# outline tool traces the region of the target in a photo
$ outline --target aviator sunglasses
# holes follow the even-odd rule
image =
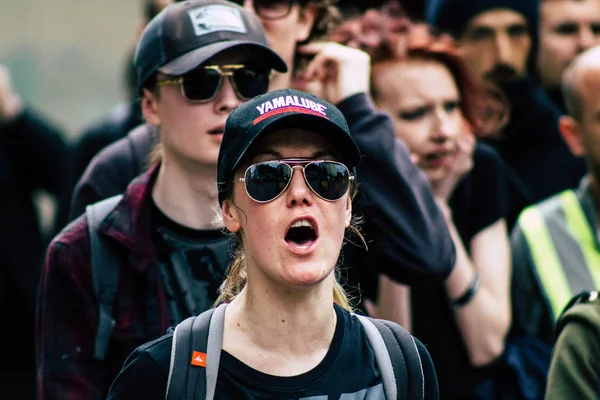
[[[263,162],[252,165],[247,168],[243,178],[239,178],[239,182],[244,182],[247,194],[255,201],[259,203],[266,203],[274,200],[282,194],[288,187],[293,176],[293,171],[296,167],[301,169],[307,186],[319,197],[327,201],[334,201],[340,199],[348,190],[350,181],[355,180],[353,176],[344,164],[334,161],[305,159],[287,159]]]
[[[223,81],[223,77],[228,76],[237,95],[242,99],[247,100],[267,92],[269,84],[269,70],[238,64],[232,64],[230,65],[212,65],[202,66],[191,71],[177,78],[158,81],[155,86],[180,85],[182,94],[188,101],[196,103],[207,102],[211,100],[221,88]]]

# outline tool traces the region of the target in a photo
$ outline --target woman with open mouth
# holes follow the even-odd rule
[[[356,189],[353,172],[360,159],[358,147],[351,136],[344,116],[336,107],[316,97],[296,90],[287,89],[268,93],[239,106],[228,118],[219,155],[217,177],[223,225],[237,238],[237,249],[221,291],[218,308],[180,323],[173,333],[139,348],[131,355],[111,388],[109,399],[143,398],[147,400],[168,398],[263,399],[345,398],[362,399],[438,399],[436,373],[426,349],[398,325],[385,321],[369,319],[352,313],[350,303],[337,279],[336,269],[346,235],[351,231],[360,236],[352,219],[352,198]],[[393,354],[403,354],[401,363]],[[194,393],[185,390],[191,386]]]

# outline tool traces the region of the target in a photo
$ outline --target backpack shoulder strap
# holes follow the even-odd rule
[[[94,359],[104,360],[115,323],[113,316],[113,309],[119,278],[119,264],[111,251],[104,243],[98,232],[100,224],[115,207],[121,199],[122,195],[117,195],[93,204],[86,207],[86,214],[90,247],[92,277],[96,296],[99,304],[98,323],[94,346]]]
[[[170,365],[166,396],[166,400],[214,399],[221,352],[226,303],[218,307],[207,311],[195,317],[189,317],[178,325],[174,330]]]
[[[390,347],[387,342],[384,337],[381,333],[381,328],[375,325],[374,320],[368,317],[356,315],[362,324],[374,354],[377,365],[381,374],[384,388],[385,398],[388,400],[396,400],[399,398],[398,393],[398,389],[405,390],[407,383],[407,375],[404,360],[398,362],[396,353],[394,361],[388,349]],[[389,337],[390,332],[383,332]],[[397,343],[392,348],[398,349]],[[395,369],[393,364],[397,364]],[[397,380],[398,377],[402,380]]]
[[[399,325],[387,320],[376,320],[389,329],[394,336],[396,342],[387,343],[388,347],[395,344],[399,346],[404,359],[410,382],[408,386],[408,399],[424,399],[425,395],[425,380],[423,368],[423,363],[414,337],[407,331]]]
[[[417,346],[412,335],[400,326],[391,322],[357,315],[364,327],[375,356],[382,377],[386,399],[423,399],[425,393],[422,363]],[[389,359],[389,364],[385,359]]]

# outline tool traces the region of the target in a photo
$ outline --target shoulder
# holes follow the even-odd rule
[[[83,214],[71,222],[58,233],[51,242],[48,249],[49,252],[54,251],[67,251],[68,249],[89,248],[88,224],[86,215]]]
[[[126,161],[132,157],[132,153],[129,136],[127,136],[118,140],[106,147],[95,156],[90,165],[91,168],[97,168],[103,166],[108,166],[120,161]]]
[[[575,193],[571,190],[567,190],[548,198],[547,199],[529,206],[524,209],[520,214],[518,220],[518,224],[522,227],[530,227],[539,225],[531,218],[537,213],[544,218],[550,218],[562,212],[563,202],[561,198],[569,193]]]
[[[600,333],[600,298],[597,291],[585,291],[575,296],[565,307],[557,323],[557,334],[569,323],[583,324],[593,328]]]
[[[162,370],[168,373],[170,363],[171,353],[173,342],[173,333],[171,332],[159,338],[139,346],[134,352],[131,357],[139,357],[142,355],[146,356],[150,359]]]
[[[473,154],[473,168],[470,175],[472,175],[473,179],[480,185],[492,186],[493,185],[498,187],[507,185],[505,176],[507,175],[504,162],[496,150],[489,145],[481,142],[478,142],[475,147]]]
[[[162,337],[136,348],[133,352],[127,359],[118,375],[112,384],[108,398],[110,400],[115,400],[139,398],[149,400],[160,399],[164,399],[166,394],[169,376],[172,335],[166,335]]]

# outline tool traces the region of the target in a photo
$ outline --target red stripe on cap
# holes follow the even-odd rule
[[[264,114],[257,118],[253,122],[253,126],[268,118],[277,115],[290,112],[301,113],[318,116],[326,119],[330,119],[328,117],[318,112],[308,109],[302,107],[292,106],[287,106],[289,107],[284,107],[273,110]]]

